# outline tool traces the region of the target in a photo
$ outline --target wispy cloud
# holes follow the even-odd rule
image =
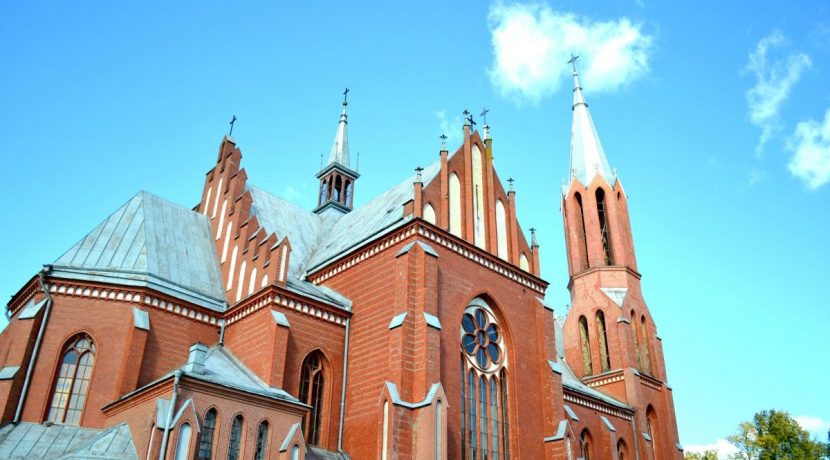
[[[764,177],[763,171],[756,167],[754,167],[748,172],[747,187],[751,187],[762,181]]]
[[[580,55],[581,75],[592,93],[616,90],[648,73],[654,37],[645,33],[641,24],[636,24],[624,17],[602,22],[559,11],[540,5],[494,3],[491,7],[488,18],[493,50],[493,62],[489,71],[491,82],[503,96],[521,102],[535,103],[559,90],[570,75],[570,69],[566,63],[572,53]]]
[[[439,123],[440,131],[447,136],[448,148],[451,148],[452,144],[461,140],[462,136],[463,122],[463,118],[461,114],[452,117],[448,117],[445,110],[441,110],[439,111],[435,111],[434,113]]]
[[[719,459],[726,459],[738,452],[737,448],[725,439],[721,438],[710,444],[688,445],[683,446],[686,452],[692,452],[703,453],[707,451],[716,451]]]
[[[801,427],[812,435],[824,441],[830,429],[830,421],[810,416],[798,416],[793,418]]]
[[[830,182],[830,109],[828,109],[822,124],[811,119],[798,123],[794,132],[787,143],[787,148],[794,153],[788,164],[789,171],[796,177],[803,181],[809,189],[814,190]]]
[[[756,149],[756,154],[760,155],[765,145],[780,128],[781,123],[779,114],[782,105],[788,97],[793,87],[800,79],[804,71],[810,68],[812,64],[810,57],[803,53],[791,53],[785,57],[775,58],[770,57],[772,49],[782,48],[787,43],[786,39],[780,31],[774,31],[768,36],[760,40],[754,51],[749,54],[749,61],[745,67],[745,71],[753,73],[756,78],[756,84],[746,92],[750,121],[761,129],[761,134]]]

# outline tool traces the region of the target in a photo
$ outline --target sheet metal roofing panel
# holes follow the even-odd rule
[[[578,75],[574,72],[574,97],[571,148],[571,166],[570,177],[578,179],[582,184],[587,186],[594,177],[598,174],[602,175],[610,185],[615,183],[614,176],[605,154],[579,83]]]
[[[88,458],[105,459],[138,459],[128,426],[124,423],[105,430],[83,428],[61,425],[44,425],[24,422],[24,423],[6,425],[0,432],[0,458],[9,459],[38,458],[63,459],[84,459]]]
[[[55,276],[94,281],[133,285],[144,285],[215,310],[223,310],[225,305],[224,293],[220,279],[219,267],[207,218],[196,212],[143,191],[137,194],[54,262],[53,267]]]

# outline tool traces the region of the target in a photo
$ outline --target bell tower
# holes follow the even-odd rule
[[[347,97],[350,89],[346,88],[343,94],[344,98],[342,105],[342,110],[333,145],[328,158],[328,163],[315,175],[320,181],[318,196],[318,205],[313,211],[318,214],[333,212],[337,214],[345,214],[351,211],[353,207],[354,184],[359,176],[358,172],[351,169],[350,165],[347,124]]]
[[[683,454],[679,447],[671,388],[667,382],[661,339],[642,294],[628,212],[627,197],[616,171],[610,168],[586,102],[573,57],[573,113],[569,179],[563,188],[562,205],[569,273],[569,287],[572,305],[563,326],[566,360],[579,378],[590,386],[634,407],[637,432],[643,434],[639,447],[641,459],[681,459]]]

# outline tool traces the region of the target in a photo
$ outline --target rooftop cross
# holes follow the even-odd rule
[[[446,142],[447,138],[446,134],[442,133],[439,137],[441,140],[441,144],[442,150],[446,150]]]
[[[350,91],[348,87],[346,87],[343,93],[344,97],[343,105],[347,104],[347,96],[349,92]]]
[[[229,124],[230,124],[230,128],[228,136],[232,136],[232,132],[234,127],[234,125],[237,120],[237,119],[236,115],[233,115],[231,120]]]
[[[482,113],[480,115],[482,116],[484,124],[487,125],[486,117],[487,113],[489,113],[490,110],[485,107],[485,108],[482,109]]]
[[[463,113],[465,117],[465,121],[471,126],[471,128],[475,126],[476,122],[474,120],[472,115],[469,111],[465,109]]]
[[[568,64],[571,64],[573,67],[573,72],[576,73],[577,73],[576,66],[576,61],[579,57],[572,54],[571,53],[571,57],[569,61],[568,60]]]

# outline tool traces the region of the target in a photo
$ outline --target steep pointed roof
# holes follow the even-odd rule
[[[212,237],[207,218],[201,214],[143,191],[137,194],[68,250],[52,264],[52,274],[64,278],[148,287],[217,311],[225,310],[225,299]]]
[[[348,142],[347,119],[347,102],[344,98],[343,107],[332,148],[329,155],[328,164],[330,165],[334,163],[350,168],[350,163]]]
[[[598,174],[602,175],[609,184],[614,185],[614,175],[610,167],[599,138],[581,88],[578,75],[574,67],[574,100],[572,108],[573,112],[572,132],[570,158],[570,171],[569,176],[570,180],[577,179],[584,185],[588,185],[594,178]]]

